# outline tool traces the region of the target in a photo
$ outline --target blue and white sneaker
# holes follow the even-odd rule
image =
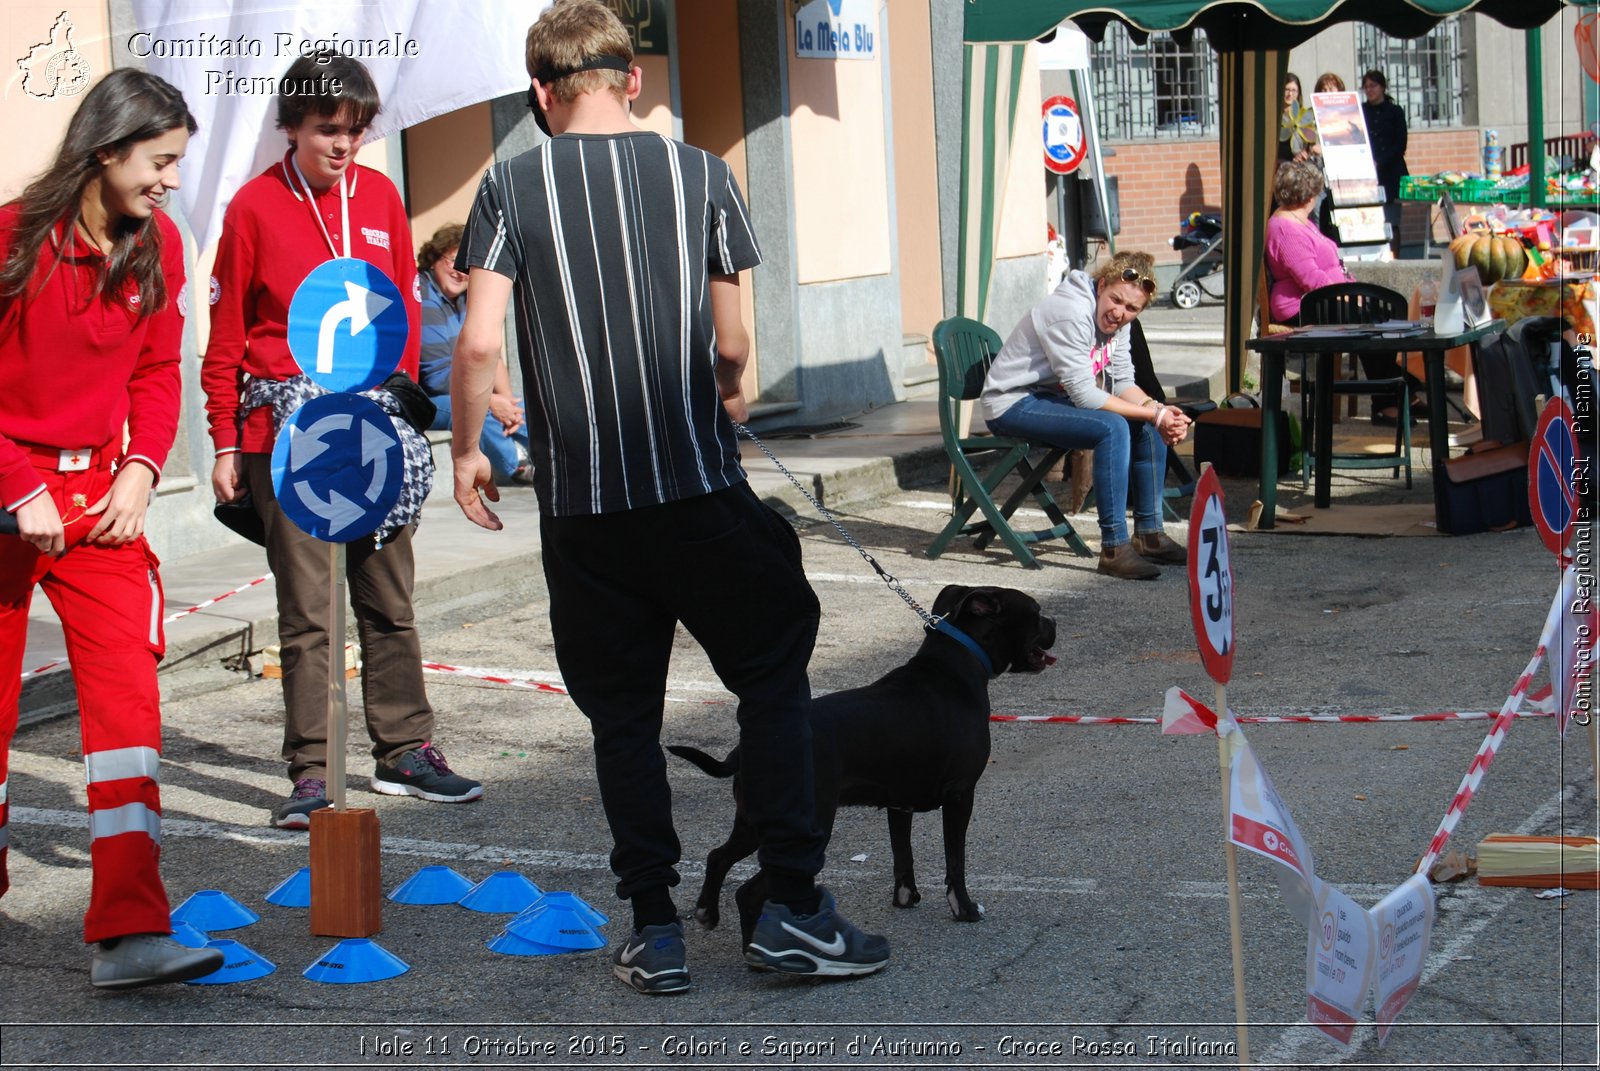
[[[689,988],[690,980],[686,964],[686,952],[681,922],[646,926],[629,937],[613,954],[613,973],[641,994],[654,995],[682,992]]]
[[[866,934],[837,913],[834,896],[824,888],[819,908],[814,914],[797,916],[786,906],[769,900],[765,902],[745,951],[745,960],[755,968],[800,975],[851,976],[870,974],[882,969],[890,958],[889,942],[883,936]]]

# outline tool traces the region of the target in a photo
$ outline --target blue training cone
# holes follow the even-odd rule
[[[598,927],[603,926],[609,922],[609,918],[575,893],[568,891],[553,891],[545,893],[517,918],[521,919],[531,915],[535,912],[556,908],[574,911],[591,926]]]
[[[192,985],[217,985],[248,981],[269,975],[276,970],[276,966],[242,943],[227,938],[207,941],[205,947],[218,949],[224,953],[224,964],[211,974],[186,982]]]
[[[208,935],[188,923],[180,921],[173,924],[172,938],[180,944],[192,948],[201,948],[205,946],[209,939]]]
[[[410,966],[369,938],[344,939],[302,972],[304,977],[313,981],[336,984],[350,984],[380,981],[409,972]]]
[[[566,951],[588,950],[604,947],[606,940],[595,932],[594,926],[578,911],[568,907],[550,906],[536,912],[532,911],[508,923],[505,930],[519,938]]]
[[[201,890],[193,894],[170,914],[174,922],[186,922],[205,933],[244,927],[259,921],[259,916],[225,893],[218,890]]]
[[[489,876],[475,886],[457,902],[462,906],[482,913],[519,913],[531,905],[543,893],[534,883],[514,871],[499,871]]]
[[[512,932],[508,926],[486,942],[487,947],[496,953],[519,956],[554,955],[566,953],[573,950],[543,944],[523,938]]]
[[[265,895],[266,901],[278,906],[293,908],[309,908],[311,904],[311,876],[309,867],[303,867],[281,882]]]
[[[388,898],[391,902],[418,905],[457,904],[475,887],[471,881],[448,866],[435,865],[423,867],[389,894]]]

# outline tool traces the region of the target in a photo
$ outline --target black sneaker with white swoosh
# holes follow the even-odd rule
[[[853,976],[873,973],[883,968],[890,958],[889,942],[883,936],[866,934],[837,913],[832,893],[823,888],[819,909],[814,914],[797,916],[788,907],[770,900],[764,903],[745,953],[745,960],[755,968],[800,975]]]
[[[689,989],[690,979],[686,964],[686,951],[681,923],[675,922],[669,924],[649,925],[632,934],[613,954],[613,971],[618,978],[640,993],[655,995],[680,992]]]

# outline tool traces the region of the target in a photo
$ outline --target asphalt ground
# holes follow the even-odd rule
[[[912,911],[892,908],[889,845],[881,812],[841,811],[824,875],[848,918],[891,939],[894,959],[880,975],[837,983],[753,973],[741,960],[735,926],[688,933],[692,990],[649,999],[613,980],[608,956],[628,924],[607,866],[608,843],[582,717],[567,698],[444,675],[429,678],[442,745],[456,769],[485,781],[485,799],[462,807],[370,794],[359,714],[350,751],[350,805],[375,808],[381,821],[385,891],[427,865],[449,865],[474,881],[511,868],[548,890],[572,890],[611,916],[605,950],[539,957],[502,956],[485,948],[507,916],[385,902],[379,943],[411,967],[388,981],[332,986],[301,977],[336,941],[309,935],[307,911],[267,905],[264,894],[307,862],[307,836],[267,828],[267,810],[284,795],[279,685],[207,663],[164,673],[163,870],[174,906],[199,889],[221,889],[261,915],[259,923],[226,933],[278,966],[257,981],[110,994],[92,990],[78,932],[90,884],[76,720],[59,717],[23,727],[11,747],[11,890],[0,906],[0,1065],[39,1067],[273,1067],[1236,1066],[1233,991],[1217,748],[1209,736],[1162,736],[1153,724],[997,723],[968,841],[969,885],[988,913],[978,925],[952,922],[942,902],[939,821],[921,815],[913,832],[925,902]],[[1560,577],[1535,533],[1527,530],[1465,538],[1367,539],[1238,533],[1231,538],[1238,648],[1227,702],[1238,714],[1363,714],[1498,710],[1529,658]],[[1438,918],[1422,984],[1384,1049],[1377,1049],[1370,1004],[1348,1050],[1305,1025],[1306,931],[1285,909],[1271,862],[1239,853],[1249,1052],[1259,1067],[1595,1067],[1598,899],[1592,890],[1554,899],[1468,881],[1438,886]],[[1057,664],[1040,676],[1004,676],[990,688],[996,712],[1026,715],[1158,716],[1168,686],[1214,697],[1195,651],[1182,570],[1145,584],[1108,579],[1057,545],[1036,572],[960,541],[937,562],[922,553],[941,523],[941,484],[926,480],[846,511],[843,523],[926,606],[945,583],[1004,584],[1032,593],[1058,621]],[[1489,728],[1486,721],[1247,725],[1244,730],[1314,851],[1318,873],[1368,907],[1411,874]],[[1548,718],[1514,724],[1451,842],[1470,849],[1487,833],[1596,833],[1596,795],[1584,730],[1562,741]],[[829,525],[800,521],[808,570],[824,608],[812,679],[819,692],[865,684],[912,654],[921,624]],[[530,558],[492,587],[419,606],[425,652],[435,661],[546,680],[556,671],[531,531],[525,523],[500,538],[529,541]],[[679,638],[663,737],[720,754],[734,743],[734,710],[697,647]],[[685,845],[680,909],[692,904],[704,854],[724,838],[733,814],[729,786],[672,759],[675,817]],[[1242,520],[1254,483],[1228,480],[1229,519]]]

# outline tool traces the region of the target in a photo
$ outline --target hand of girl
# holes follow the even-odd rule
[[[20,538],[34,546],[43,554],[58,555],[65,549],[65,531],[58,511],[48,491],[36,495],[15,510]]]
[[[86,542],[115,546],[131,542],[142,536],[145,517],[155,476],[150,468],[140,462],[124,462],[118,470],[112,486],[100,500],[86,510],[86,515],[100,515],[100,519],[85,538]]]

